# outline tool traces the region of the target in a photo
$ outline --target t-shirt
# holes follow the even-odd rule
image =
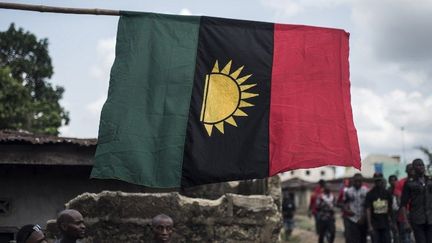
[[[317,209],[318,218],[323,221],[333,220],[334,218],[335,196],[331,193],[327,194],[323,193],[318,197],[317,202]]]
[[[370,208],[371,212],[371,222],[374,229],[384,229],[389,228],[389,217],[392,210],[391,208],[392,204],[392,195],[384,188],[375,187],[369,191],[366,196],[365,204],[365,208]]]
[[[348,189],[347,190],[345,194],[345,200],[348,205],[349,209],[355,214],[353,215],[348,217],[349,220],[355,223],[360,222],[358,221],[364,217],[364,206],[366,195],[368,191],[368,187],[362,186],[358,189],[357,189],[353,186]]]
[[[427,224],[432,225],[432,179],[426,176],[415,179],[410,179],[406,182],[402,193],[401,202],[401,206],[406,207],[410,202],[409,218],[412,224]]]
[[[394,195],[399,196],[397,197],[401,197],[403,188],[407,180],[406,176],[405,178],[403,178],[397,181],[395,187],[394,192],[393,190]]]

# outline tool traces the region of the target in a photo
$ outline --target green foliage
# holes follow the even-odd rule
[[[35,35],[29,32],[24,32],[22,28],[16,29],[13,22],[7,31],[0,33],[0,129],[22,129],[37,133],[58,135],[59,126],[68,124],[69,120],[69,113],[60,106],[59,101],[62,97],[64,89],[58,86],[54,87],[47,81],[53,75],[53,69],[48,51],[48,40],[44,39],[38,40]]]
[[[416,148],[418,149],[426,155],[428,159],[428,163],[427,166],[429,174],[432,175],[432,151],[427,148],[428,147],[422,146],[417,146]]]

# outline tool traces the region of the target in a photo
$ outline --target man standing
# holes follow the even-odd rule
[[[66,209],[59,213],[57,220],[57,225],[59,230],[61,234],[61,238],[55,241],[55,243],[75,243],[78,239],[82,239],[85,237],[85,233],[86,227],[84,223],[83,217],[81,213],[76,210],[70,209]]]
[[[385,188],[384,183],[384,179],[381,173],[375,173],[373,177],[374,179],[375,186],[367,193],[365,203],[366,213],[368,221],[368,227],[373,243],[391,243],[390,232],[390,227],[388,226],[394,227],[392,222],[392,196]]]
[[[345,218],[346,232],[347,242],[354,243],[366,243],[367,229],[364,207],[365,200],[368,189],[362,185],[363,179],[362,174],[358,173],[353,176],[353,186],[349,188],[346,192],[346,196],[344,208],[344,212],[347,217]]]
[[[288,239],[291,234],[294,227],[294,219],[293,219],[296,208],[294,200],[294,196],[293,193],[289,193],[284,197],[282,199],[282,213],[284,226],[285,234],[285,238]]]
[[[414,178],[410,179],[406,182],[402,192],[401,203],[401,210],[406,219],[406,208],[409,202],[410,204],[410,208],[409,217],[406,226],[408,228],[412,228],[416,242],[419,243],[432,243],[432,179],[425,175],[425,165],[421,159],[415,159],[412,164],[415,174]]]
[[[398,230],[399,230],[399,237],[400,243],[411,243],[411,228],[407,227],[406,228],[407,220],[407,219],[405,215],[401,212],[403,210],[399,210],[397,214],[397,218],[396,218]],[[399,208],[401,203],[400,204],[401,199],[402,191],[406,182],[407,182],[410,177],[411,179],[415,177],[415,172],[413,167],[411,163],[406,165],[405,172],[407,173],[407,177],[400,179],[396,184],[393,193],[396,197]],[[409,211],[409,203],[405,209]]]
[[[322,179],[320,179],[317,186],[314,189],[310,198],[309,210],[308,213],[309,217],[312,216],[314,217],[315,225],[315,230],[318,235],[319,233],[319,225],[317,215],[316,201],[319,196],[323,193],[324,187],[326,184],[326,182]]]
[[[324,187],[324,191],[317,199],[317,211],[318,219],[317,223],[319,224],[319,243],[323,243],[326,236],[327,243],[333,243],[335,236],[335,223],[334,210],[336,201],[334,195],[330,191],[327,184]]]
[[[389,185],[388,191],[392,197],[392,206],[391,204],[392,212],[392,223],[393,227],[391,227],[391,237],[393,241],[391,242],[396,243],[400,243],[399,238],[399,234],[397,226],[397,218],[399,210],[400,205],[400,201],[399,200],[395,194],[395,189],[398,179],[396,175],[390,175],[388,179]]]
[[[173,230],[173,220],[168,216],[164,214],[160,214],[156,216],[152,219],[151,227],[152,225],[153,236],[154,242],[159,243],[170,243],[171,241]]]

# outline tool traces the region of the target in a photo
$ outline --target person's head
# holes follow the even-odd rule
[[[422,159],[416,158],[418,159],[414,159],[412,163],[413,167],[414,172],[415,170],[415,175],[418,176],[423,176],[425,173],[425,167],[424,163]]]
[[[376,172],[378,173],[374,173],[373,177],[375,186],[380,188],[384,188],[385,183],[384,178],[382,173]]]
[[[44,233],[43,233],[41,228],[39,225],[27,224],[29,225],[24,225],[18,232],[16,236],[16,242],[19,243],[47,243]]]
[[[322,188],[324,188],[326,184],[325,180],[321,179],[318,181],[319,186]]]
[[[360,189],[362,185],[363,181],[363,176],[359,173],[357,173],[353,176],[352,181],[353,187],[357,189]]]
[[[152,221],[151,225],[154,236],[154,240],[157,242],[170,242],[173,230],[173,225],[174,223],[172,219],[168,216],[164,214],[159,214],[152,219]]]
[[[388,177],[388,181],[391,187],[395,187],[396,183],[398,179],[396,175],[391,175]]]
[[[410,178],[416,177],[415,176],[415,171],[413,166],[411,162],[410,164],[407,164],[405,170],[406,174],[407,172],[407,177]]]
[[[81,239],[85,237],[85,233],[86,227],[84,223],[83,217],[79,211],[72,209],[66,209],[59,213],[58,217],[57,218],[57,225],[61,233],[63,238],[71,239],[72,240]]]
[[[325,184],[323,188],[323,190],[325,194],[329,194],[330,193],[330,189],[328,185],[329,184]]]

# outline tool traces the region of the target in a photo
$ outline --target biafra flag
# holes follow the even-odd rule
[[[118,25],[116,56],[111,72],[108,98],[102,109],[97,150],[91,178],[118,179],[132,183],[152,187],[184,187],[217,182],[268,177],[287,170],[333,165],[361,167],[357,136],[353,121],[350,100],[349,63],[349,34],[343,30],[296,25],[289,25],[206,17],[123,12]]]

